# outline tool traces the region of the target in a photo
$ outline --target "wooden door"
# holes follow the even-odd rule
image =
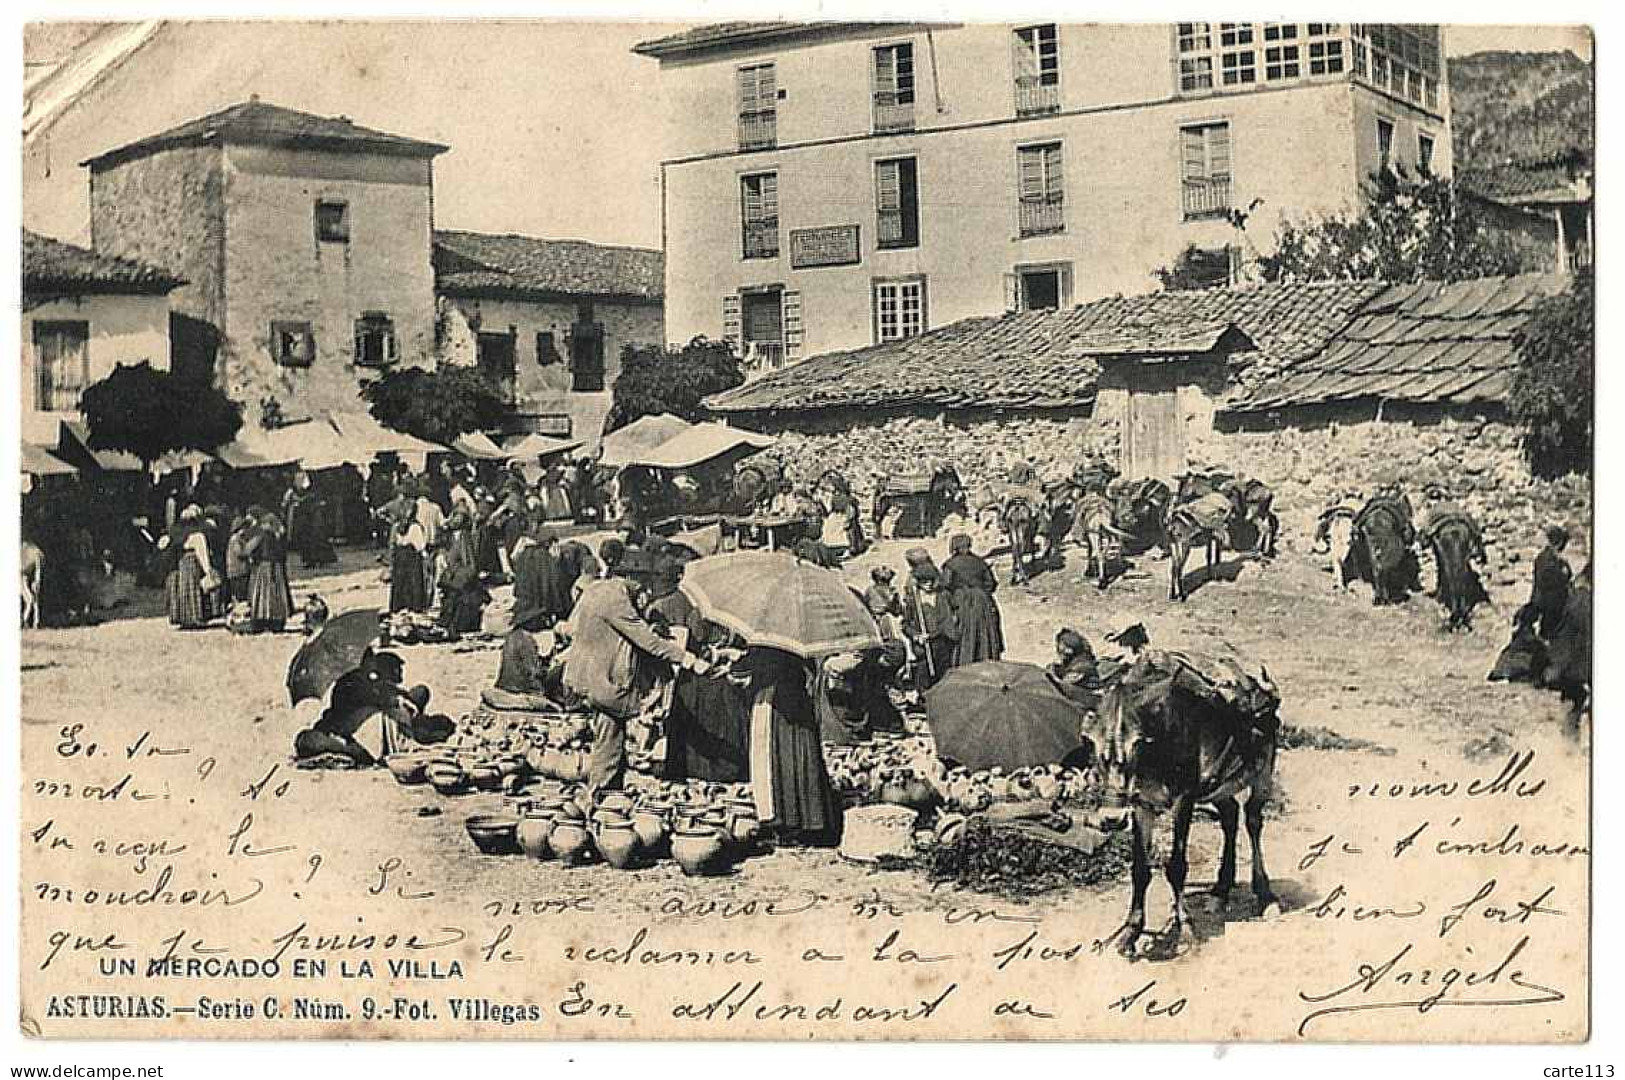
[[[1173,477],[1186,469],[1185,431],[1179,415],[1177,390],[1171,387],[1130,389],[1124,436],[1124,476],[1130,479],[1151,477],[1171,482]]]
[[[505,401],[513,402],[516,392],[516,336],[512,333],[498,333],[482,332],[477,335],[477,366],[481,374]]]

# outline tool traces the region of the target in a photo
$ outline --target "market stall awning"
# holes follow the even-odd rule
[[[386,427],[368,413],[359,410],[332,413],[329,420],[351,449],[353,454],[366,454],[351,463],[366,464],[377,453],[391,453],[412,455],[444,452],[446,447]]]
[[[152,464],[152,470],[160,476],[175,472],[191,470],[214,460],[212,455],[197,450],[173,450],[165,453]]]
[[[605,436],[602,441],[601,464],[612,467],[622,465],[657,448],[694,425],[668,412],[654,416],[645,416]]]
[[[458,436],[451,444],[451,449],[468,458],[478,460],[507,460],[511,455],[500,447],[488,436],[482,432],[474,431]]]
[[[38,477],[75,474],[77,470],[54,456],[45,448],[29,442],[21,442],[21,451],[20,472]]]
[[[519,460],[530,460],[563,452],[582,446],[581,440],[568,440],[532,433],[515,438],[506,444],[505,450],[508,457]]]
[[[245,424],[233,441],[216,449],[215,455],[233,469],[246,469],[285,466],[300,461],[302,448],[297,439],[283,434],[296,429],[307,429],[307,425],[301,424],[273,430]]]
[[[741,447],[758,450],[774,445],[777,441],[774,437],[733,428],[717,423],[705,423],[692,426],[656,448],[635,456],[624,464],[670,469],[690,468]]]

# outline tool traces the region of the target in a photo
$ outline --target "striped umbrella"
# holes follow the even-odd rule
[[[836,572],[798,559],[788,553],[752,551],[730,553],[696,560],[686,565],[680,587],[706,618],[736,632],[750,644],[778,648],[810,660],[884,645],[881,632],[860,598]]]

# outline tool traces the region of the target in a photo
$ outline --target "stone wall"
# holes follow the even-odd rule
[[[1570,560],[1580,564],[1591,520],[1591,485],[1587,478],[1571,477],[1553,482],[1533,479],[1523,461],[1514,429],[1498,420],[1433,417],[1280,427],[1276,430],[1212,433],[1193,444],[1192,461],[1258,477],[1274,487],[1285,549],[1307,552],[1320,510],[1340,497],[1360,497],[1387,478],[1404,483],[1422,516],[1424,486],[1437,482],[1484,527],[1489,556],[1487,585],[1502,604],[1528,588],[1530,565],[1541,544],[1541,528],[1547,521],[1566,523],[1576,535]],[[1065,473],[1090,450],[1117,459],[1119,444],[1117,422],[1085,415],[1061,416],[951,414],[947,416],[901,415],[869,419],[849,411],[787,427],[765,424],[747,425],[781,434],[781,443],[769,453],[783,459],[790,474],[812,481],[828,467],[842,470],[866,502],[878,473],[936,455],[954,462],[973,496],[1007,477],[1014,462],[1030,461],[1042,475]]]

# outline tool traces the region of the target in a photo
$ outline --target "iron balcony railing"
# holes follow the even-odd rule
[[[783,341],[751,341],[746,343],[741,363],[742,371],[748,380],[781,369],[787,360]]]
[[[887,92],[877,92],[874,96],[874,128],[876,132],[893,132],[914,130],[915,125],[915,112],[913,100],[899,101],[897,93]]]
[[[777,146],[776,125],[776,110],[768,110],[741,112],[738,117],[739,149],[746,150],[772,148]]]
[[[1054,83],[1044,84],[1039,76],[1023,76],[1016,79],[1016,111],[1018,116],[1030,116],[1054,113],[1060,110],[1059,85]]]
[[[1231,179],[1227,176],[1216,176],[1205,179],[1186,179],[1183,184],[1183,212],[1186,220],[1226,216],[1232,207]]]
[[[905,241],[905,225],[902,211],[881,211],[878,215],[877,230],[879,247],[901,246]]]
[[[779,254],[779,229],[777,219],[749,224],[744,225],[743,244],[745,258],[773,258]]]
[[[1065,227],[1064,202],[1058,198],[1051,200],[1024,200],[1019,203],[1020,231],[1021,236],[1033,236],[1063,231]]]

